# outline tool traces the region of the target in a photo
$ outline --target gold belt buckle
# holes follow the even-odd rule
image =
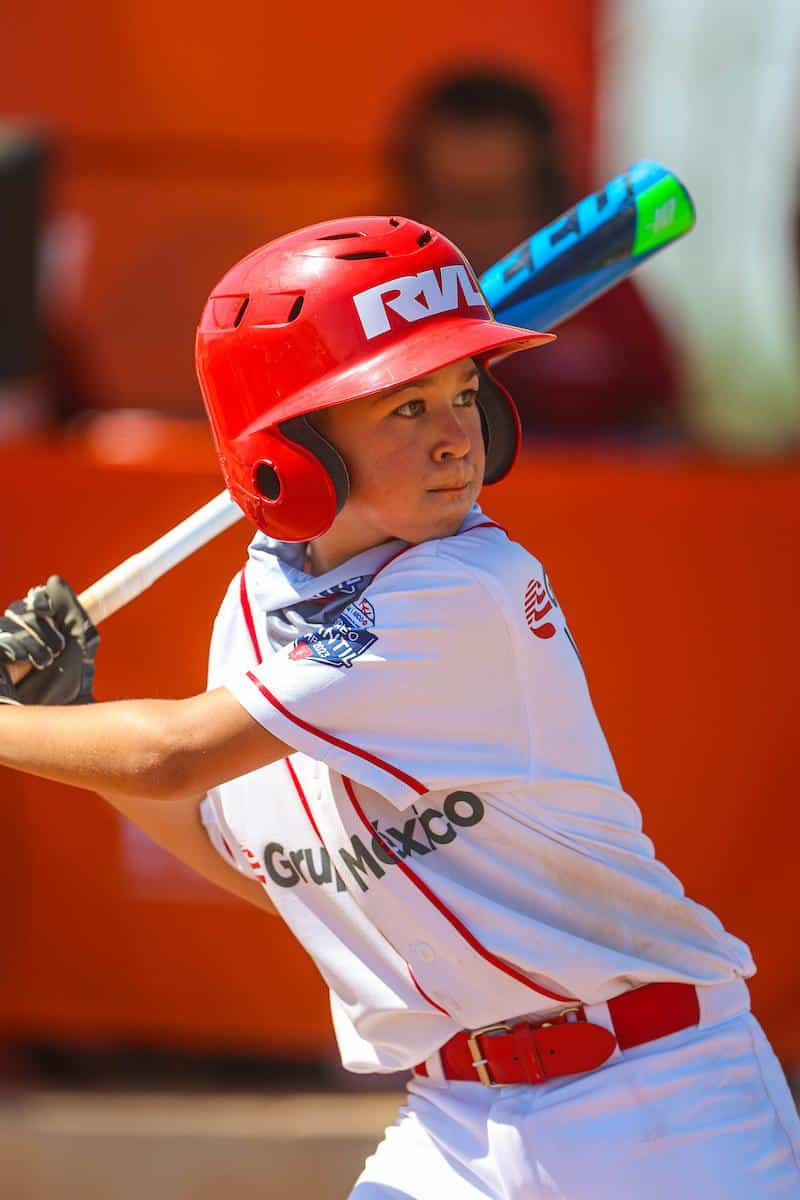
[[[574,1004],[566,1007],[556,1014],[553,1020],[543,1021],[535,1027],[540,1028],[549,1028],[558,1023],[564,1022],[569,1023],[567,1019],[570,1014],[576,1014],[581,1012],[583,1004]]]
[[[492,1080],[488,1070],[488,1060],[482,1056],[479,1040],[482,1036],[501,1031],[510,1032],[511,1028],[506,1022],[483,1027],[470,1031],[467,1040],[468,1047],[472,1056],[472,1062],[481,1083],[488,1087],[497,1087],[504,1086]]]
[[[499,1087],[505,1085],[495,1082],[491,1077],[488,1070],[488,1060],[482,1055],[479,1040],[482,1036],[497,1032],[511,1032],[512,1028],[509,1023],[499,1023],[486,1026],[470,1031],[467,1039],[467,1043],[472,1059],[472,1064],[475,1069],[482,1084],[489,1087]],[[575,1003],[564,1008],[554,1016],[553,1020],[536,1024],[535,1028],[547,1028],[562,1020],[566,1021],[570,1015],[580,1013],[583,1006]]]

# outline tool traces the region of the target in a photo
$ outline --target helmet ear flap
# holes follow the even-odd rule
[[[238,469],[226,473],[230,490],[245,512],[258,527],[276,539],[291,542],[303,542],[319,536],[329,528],[347,497],[349,482],[344,462],[335,450],[301,417],[279,427],[257,432],[248,439],[249,445],[240,449],[241,458]]]
[[[483,364],[480,370],[480,381],[477,399],[481,420],[486,456],[484,483],[491,484],[499,481],[507,475],[518,456],[521,434],[519,417],[515,406],[510,396],[492,376],[487,365]]]
[[[319,459],[331,478],[336,498],[336,515],[342,509],[349,495],[349,476],[345,462],[334,446],[325,439],[313,425],[308,417],[304,415],[283,422],[280,427],[288,438],[309,450]]]

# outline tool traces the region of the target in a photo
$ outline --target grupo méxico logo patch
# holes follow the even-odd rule
[[[403,814],[396,824],[385,827],[376,820],[371,821],[374,834],[367,840],[356,834],[349,838],[349,847],[341,847],[333,858],[326,848],[320,846],[291,849],[278,842],[269,842],[263,849],[264,867],[272,882],[283,889],[309,883],[319,885],[335,883],[336,892],[346,891],[345,877],[349,874],[362,892],[367,891],[371,883],[385,875],[387,867],[395,867],[405,858],[416,859],[449,845],[465,830],[479,824],[485,816],[485,807],[479,795],[463,791],[448,794],[440,808],[428,807],[421,811],[412,805],[412,815]],[[261,873],[261,862],[251,851],[244,849],[255,872]]]
[[[373,607],[367,599],[361,598],[344,609],[335,623],[309,635],[297,639],[289,652],[289,658],[295,661],[314,661],[336,668],[350,668],[355,660],[378,641],[378,637],[369,630],[374,624],[375,616]]]

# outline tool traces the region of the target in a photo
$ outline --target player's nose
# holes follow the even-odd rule
[[[432,453],[434,460],[438,462],[453,458],[465,458],[471,448],[471,439],[467,421],[462,414],[470,410],[448,407],[440,413],[436,425],[436,433]]]

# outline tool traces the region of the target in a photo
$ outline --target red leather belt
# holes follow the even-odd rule
[[[479,1081],[490,1087],[521,1083],[534,1084],[562,1076],[594,1070],[607,1061],[618,1046],[622,1051],[699,1024],[700,1014],[698,996],[694,986],[680,983],[654,983],[633,989],[609,1000],[607,1005],[614,1031],[588,1021],[582,1004],[571,1006],[540,1022],[521,1020],[501,1022],[478,1029],[461,1031],[439,1049],[444,1078],[451,1080]],[[427,1077],[429,1073],[424,1063],[414,1067],[415,1074]]]

